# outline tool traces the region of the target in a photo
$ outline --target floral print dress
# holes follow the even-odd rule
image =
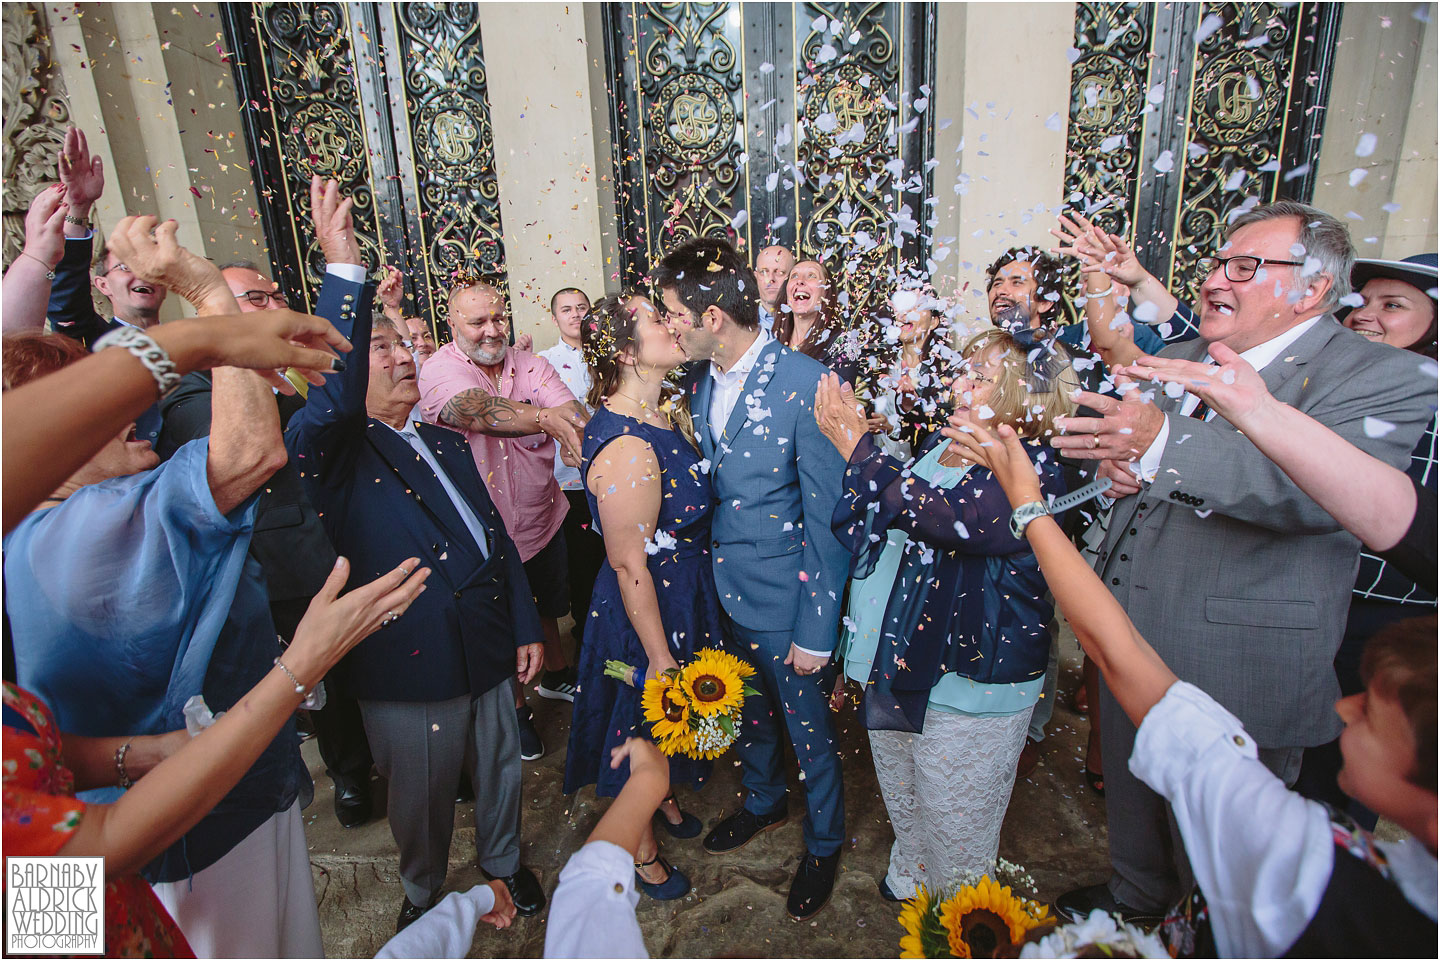
[[[85,814],[86,804],[74,796],[74,775],[64,766],[60,733],[48,708],[36,696],[7,682],[3,686],[3,855],[8,856],[55,856],[77,830]],[[131,875],[107,880],[105,891],[105,948],[107,957],[195,957],[184,937],[142,877]]]

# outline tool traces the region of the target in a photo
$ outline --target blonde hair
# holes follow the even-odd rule
[[[993,425],[1008,424],[1023,438],[1042,438],[1055,433],[1055,420],[1060,417],[1073,415],[1077,406],[1071,395],[1081,387],[1067,350],[1057,342],[1049,341],[1028,349],[1018,344],[1010,334],[1000,329],[990,329],[970,337],[961,348],[961,357],[967,360],[992,349],[1001,351],[1001,371],[995,378],[987,404],[994,412]],[[1032,363],[1029,356],[1036,351],[1042,352]],[[1048,383],[1048,390],[1040,386]]]

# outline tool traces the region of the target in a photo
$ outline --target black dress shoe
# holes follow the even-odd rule
[[[890,887],[886,878],[882,878],[879,883],[878,888],[881,895],[886,901],[899,903],[905,900],[896,895]]]
[[[335,816],[343,828],[359,827],[369,821],[372,815],[372,805],[367,787],[342,782],[335,785],[334,802]]]
[[[539,913],[546,904],[546,896],[537,878],[527,867],[521,865],[514,874],[501,878],[510,894],[518,915],[528,917]],[[482,870],[483,876],[488,880],[496,880],[496,877]]]
[[[398,934],[428,911],[435,903],[433,899],[429,905],[421,907],[410,902],[407,896],[402,902],[396,926],[396,933]]]
[[[808,920],[820,911],[830,899],[840,855],[838,851],[831,855],[822,857],[806,853],[797,870],[787,901],[787,911],[792,918],[799,921]]]
[[[774,811],[765,815],[757,815],[744,808],[721,821],[703,840],[703,848],[714,855],[741,849],[760,832],[774,829],[788,820],[787,807],[783,801]]]
[[[1085,920],[1091,912],[1098,909],[1114,915],[1129,923],[1157,923],[1163,920],[1163,912],[1147,911],[1131,907],[1116,900],[1106,884],[1102,883],[1072,890],[1058,897],[1055,902],[1056,913],[1071,921],[1078,922]]]

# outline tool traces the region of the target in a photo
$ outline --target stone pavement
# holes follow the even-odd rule
[[[641,896],[637,913],[652,957],[898,957],[898,906],[882,900],[876,886],[886,869],[892,835],[873,772],[866,735],[849,703],[836,720],[845,761],[845,797],[850,838],[830,904],[811,922],[795,923],[785,913],[785,893],[802,852],[799,784],[791,781],[791,822],[732,854],[717,857],[703,852],[699,838],[678,842],[659,831],[663,853],[690,877],[695,888],[681,901],[660,903]],[[1038,768],[1016,785],[1002,835],[1001,856],[1027,868],[1044,898],[1051,899],[1074,885],[1102,881],[1108,872],[1103,801],[1085,787],[1082,764],[1088,722],[1070,709],[1070,694],[1079,682],[1079,648],[1065,629],[1058,702]],[[384,816],[384,782],[375,781],[377,818],[362,827],[344,831],[333,818],[331,785],[312,741],[303,750],[316,781],[316,799],[304,814],[326,951],[330,957],[371,957],[393,933],[401,898],[395,846]],[[570,704],[529,697],[549,753],[538,762],[525,763],[522,858],[550,892],[566,859],[583,844],[604,808],[588,787],[571,798],[560,794]],[[541,957],[548,908],[500,933],[483,925],[475,937],[469,957]],[[711,781],[699,795],[680,789],[679,802],[711,827],[740,803],[739,765],[729,756],[718,761]],[[474,861],[474,806],[459,805],[446,893],[484,881]]]

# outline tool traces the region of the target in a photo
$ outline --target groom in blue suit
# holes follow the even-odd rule
[[[703,842],[710,853],[733,851],[788,819],[783,747],[787,735],[801,767],[807,809],[803,830],[807,852],[792,883],[787,906],[791,917],[805,921],[829,900],[844,834],[841,767],[827,699],[836,675],[831,658],[837,641],[840,600],[850,568],[850,554],[831,534],[830,523],[846,466],[832,445],[820,434],[811,408],[819,379],[827,369],[815,360],[785,348],[758,325],[759,292],[749,266],[726,242],[697,238],[666,256],[652,276],[661,293],[667,322],[694,364],[685,384],[696,434],[708,464],[717,505],[713,515],[713,572],[734,650],[757,669],[753,683],[763,696],[747,700],[738,748],[747,795],[741,810],[722,821]]]

